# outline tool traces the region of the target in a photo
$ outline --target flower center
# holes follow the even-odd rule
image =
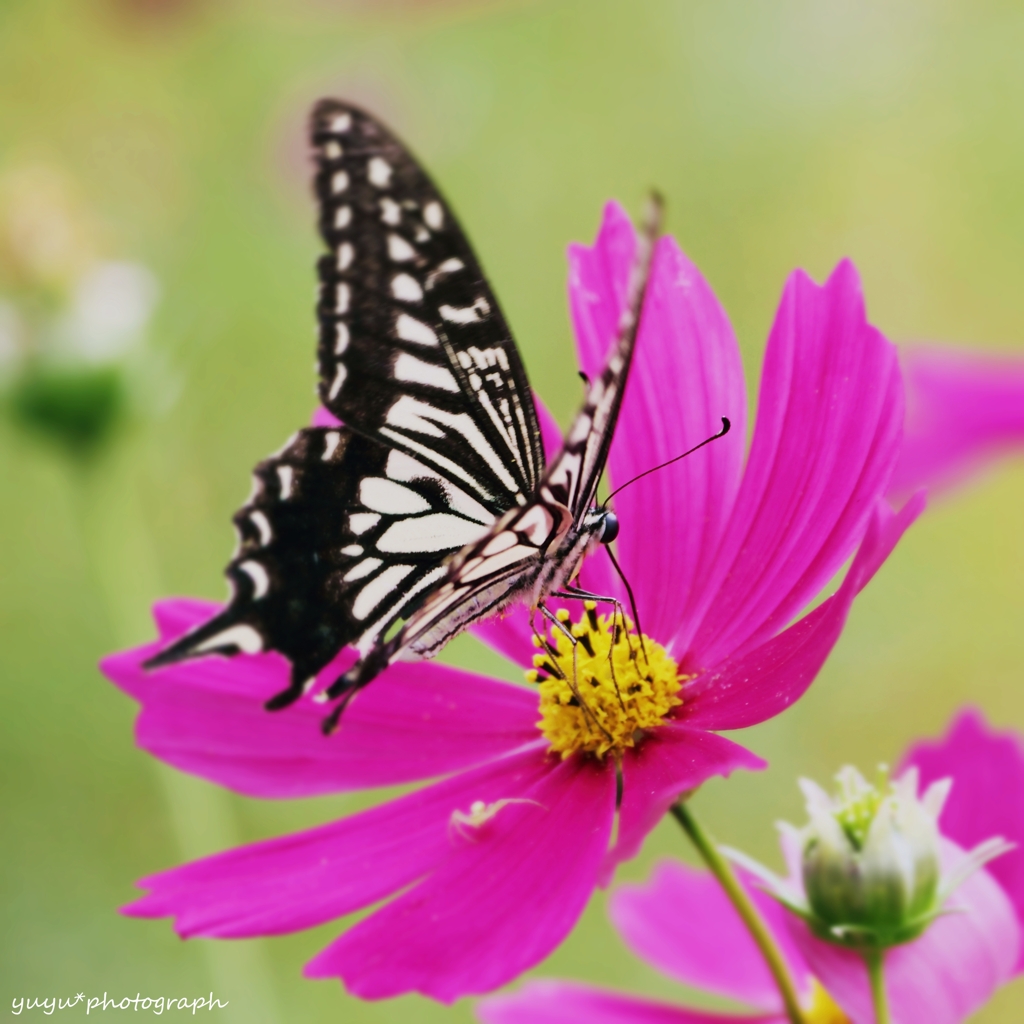
[[[563,759],[579,751],[602,758],[610,752],[616,756],[639,741],[647,730],[661,725],[672,708],[683,703],[677,695],[682,685],[676,662],[659,643],[634,631],[633,624],[621,616],[597,616],[595,602],[586,602],[584,615],[575,624],[566,610],[557,612],[564,629],[553,626],[549,638],[534,637],[534,644],[544,650],[533,657],[535,669],[526,673],[529,682],[539,683],[541,718],[537,725],[550,743],[550,751],[559,753]],[[576,640],[575,644],[568,638],[569,631]]]
[[[835,810],[835,817],[856,851],[863,849],[872,824],[884,800],[892,791],[887,766],[879,766],[879,776],[877,785],[869,784],[854,768],[843,769],[837,776],[840,806]]]

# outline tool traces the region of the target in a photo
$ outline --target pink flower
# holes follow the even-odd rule
[[[354,994],[376,999],[414,990],[444,1001],[497,988],[546,956],[571,930],[596,884],[608,880],[617,862],[632,856],[674,799],[714,775],[764,767],[761,759],[715,732],[753,725],[782,712],[806,690],[838,638],[855,595],[868,582],[922,506],[919,499],[895,516],[881,500],[899,449],[903,389],[893,348],[866,320],[856,270],[843,262],[823,287],[797,272],[788,281],[766,351],[757,427],[744,470],[746,396],[737,344],[724,312],[694,265],[666,237],[658,246],[631,377],[609,465],[612,480],[624,481],[717,431],[723,414],[733,418],[733,432],[685,461],[647,477],[615,498],[622,529],[617,550],[634,590],[652,662],[672,666],[670,710],[640,730],[630,728],[608,757],[562,749],[561,759],[538,729],[538,697],[530,690],[435,664],[395,665],[352,703],[334,739],[319,736],[322,707],[308,696],[283,713],[267,714],[261,702],[285,686],[288,665],[275,654],[200,659],[148,673],[139,666],[153,652],[217,610],[211,604],[179,599],[156,606],[159,642],[105,659],[103,671],[144,706],[137,725],[138,744],[171,764],[253,796],[293,797],[442,778],[406,796],[320,828],[223,853],[140,881],[149,894],[125,909],[136,917],[173,915],[183,936],[238,937],[277,934],[310,927],[387,900],[307,964],[308,977],[340,977]],[[595,373],[620,312],[636,238],[620,208],[609,204],[596,244],[571,248],[570,296],[583,369]],[[528,612],[522,609],[476,629],[480,637],[525,667],[534,663]],[[600,593],[625,596],[602,554],[584,567],[583,584]],[[837,592],[789,626],[853,553],[853,562]],[[347,650],[320,674],[323,685],[353,659]],[[621,769],[622,801],[616,811],[617,767]]]
[[[1024,444],[1024,359],[933,346],[908,349],[903,358],[908,394],[908,417],[903,450],[891,483],[892,493],[907,493],[921,486],[938,487],[954,485],[988,462]]]
[[[886,958],[886,980],[894,1024],[955,1024],[965,1019],[1024,967],[1024,746],[1017,735],[990,731],[978,712],[962,712],[941,742],[917,744],[905,755],[901,769],[917,766],[923,786],[951,776],[954,783],[940,821],[949,862],[964,857],[964,850],[996,834],[1018,843],[1017,848],[987,865],[956,890],[948,905],[953,912],[938,919],[918,940],[891,949]],[[487,1024],[550,1024],[580,1020],[595,1024],[725,1024],[729,1021],[786,1024],[781,1003],[766,966],[739,917],[710,874],[671,861],[660,864],[649,884],[624,886],[612,897],[611,917],[626,943],[636,954],[675,980],[734,1000],[759,1016],[722,1016],[559,981],[532,981],[517,993],[493,997],[481,1003],[477,1014]],[[875,1024],[864,963],[858,954],[816,939],[803,921],[786,911],[744,875],[743,883],[766,919],[803,993],[811,1021],[841,1024],[844,1018],[855,1024]],[[791,881],[799,885],[799,865],[791,863]]]

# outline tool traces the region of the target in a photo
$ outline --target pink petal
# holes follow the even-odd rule
[[[617,202],[608,202],[604,208],[602,222],[593,246],[574,244],[569,247],[569,300],[581,370],[594,379],[601,371],[610,347],[616,336],[621,315],[626,303],[629,273],[633,264],[636,248],[636,233],[628,214]]]
[[[396,664],[355,699],[345,713],[338,733],[324,738],[320,728],[326,708],[307,695],[291,707],[274,713],[264,710],[263,701],[288,686],[288,663],[276,654],[204,657],[148,672],[141,664],[169,640],[204,620],[219,606],[179,600],[159,603],[154,611],[161,628],[161,642],[109,656],[100,665],[109,678],[143,705],[136,729],[138,745],[175,766],[247,794],[268,797],[306,796],[431,778],[483,762],[536,740],[537,698],[529,690],[433,663]],[[346,653],[321,672],[321,681],[334,678],[354,655]]]
[[[202,599],[185,597],[163,598],[154,603],[151,610],[162,645],[182,635],[195,626],[213,617],[222,610],[223,605]]]
[[[314,427],[335,427],[342,426],[342,421],[337,418],[324,406],[318,405],[313,414],[310,425]]]
[[[763,1011],[782,1012],[780,995],[761,954],[731,902],[711,874],[673,861],[663,861],[657,866],[650,881],[642,885],[622,885],[611,898],[610,916],[629,949],[661,972],[686,985],[730,998]],[[775,900],[744,879],[745,886],[769,926],[798,984],[809,994],[809,975],[805,962],[788,934],[784,910]]]
[[[538,394],[533,391],[533,399],[539,423],[546,462],[550,463],[553,458],[561,449],[564,439],[563,431]]]
[[[480,621],[469,627],[469,631],[478,639],[511,661],[525,668],[532,668],[532,658],[536,650],[532,643],[531,617],[529,608],[523,603],[519,602],[504,610],[499,614]]]
[[[942,740],[917,744],[910,749],[900,767],[901,771],[914,764],[919,769],[922,788],[942,778],[953,778],[953,786],[940,819],[942,833],[964,848],[972,848],[991,836],[1000,836],[1016,844],[1016,848],[987,865],[986,871],[1000,883],[1015,906],[1018,917],[1024,925],[1024,745],[1019,734],[1011,731],[999,732],[989,729],[980,711],[967,709],[959,714]],[[1017,971],[1024,970],[1023,954],[1017,965]]]
[[[918,486],[940,487],[954,484],[984,463],[1024,443],[1024,359],[935,347],[912,348],[903,354],[908,400],[907,426],[900,458],[890,486],[893,493],[905,493]]]
[[[542,749],[536,748],[471,771],[342,820],[315,829],[235,849],[142,879],[137,885],[151,892],[123,910],[127,915],[143,917],[175,916],[175,928],[182,936],[243,937],[284,933],[315,926],[372,904],[395,893],[458,854],[465,841],[452,826],[453,811],[467,812],[476,799],[488,802],[527,794],[551,769]]]
[[[877,499],[884,493],[899,449],[903,414],[902,386],[895,350],[866,320],[859,280],[852,264],[843,261],[822,288],[798,271],[789,278],[769,340],[760,392],[757,424],[743,481],[716,564],[718,573],[704,595],[704,620],[676,637],[677,648],[691,651],[685,666],[707,667],[755,647],[776,633],[818,593],[852,552],[863,535]]]
[[[884,501],[879,501],[866,536],[839,590],[793,626],[749,653],[729,659],[687,684],[683,692],[685,702],[679,717],[689,725],[707,729],[735,729],[757,724],[782,712],[803,695],[826,660],[841,633],[853,601],[894,548],[900,537],[925,507],[922,492],[911,499],[897,515],[892,512]]]
[[[350,992],[363,998],[378,999],[415,991],[447,1003],[463,995],[491,991],[540,961],[563,940],[577,920],[592,891],[614,819],[615,772],[595,769],[593,763],[575,758],[559,763],[524,794],[533,802],[505,806],[478,842],[467,841],[424,881],[351,929],[306,966],[307,977],[340,976]]]
[[[984,871],[979,871],[958,889],[948,905],[953,912],[937,920],[919,939],[888,951],[884,972],[894,1024],[960,1024],[1013,975],[1022,936],[1014,908],[999,885]],[[855,1024],[873,1024],[874,1019],[864,962],[856,953],[817,940],[801,920],[790,917],[792,934],[814,973]]]
[[[684,460],[641,479],[614,498],[622,528],[617,546],[623,567],[635,591],[644,630],[666,642],[694,614],[737,492],[746,439],[746,393],[738,347],[726,314],[695,265],[666,236],[658,244],[642,315],[633,363],[608,464],[609,475],[615,487],[685,451],[720,430],[723,415],[733,421],[730,434]],[[622,208],[609,203],[594,247],[574,246],[570,249],[570,299],[581,362],[590,375],[599,374],[622,312],[635,243],[633,228]]]
[[[528,981],[518,992],[489,997],[476,1005],[476,1016],[485,1024],[575,1024],[580,1021],[589,1024],[727,1024],[786,1024],[786,1017],[777,1015],[751,1017],[716,1013],[657,1003],[634,996],[610,992],[583,985],[551,980]]]
[[[622,761],[623,787],[616,846],[609,851],[602,873],[602,884],[609,880],[616,865],[635,856],[648,832],[660,821],[670,806],[682,793],[694,789],[715,775],[726,777],[736,769],[763,770],[768,764],[754,754],[724,737],[689,727],[688,723],[669,723],[655,730],[637,747],[626,751]]]

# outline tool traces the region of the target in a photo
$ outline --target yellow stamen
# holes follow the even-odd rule
[[[811,979],[812,991],[810,1004],[803,1014],[807,1024],[851,1024],[850,1020],[836,1003],[827,991],[817,980]]]
[[[634,632],[633,624],[619,614],[596,616],[594,602],[586,602],[584,616],[574,625],[564,608],[556,615],[577,640],[575,646],[560,628],[552,626],[547,646],[552,653],[534,655],[533,663],[547,678],[535,670],[526,674],[530,682],[540,678],[540,730],[550,743],[550,750],[564,758],[581,751],[603,759],[609,752],[616,756],[639,741],[647,730],[661,725],[672,708],[683,703],[678,695],[685,677],[679,676],[677,663],[658,642]]]

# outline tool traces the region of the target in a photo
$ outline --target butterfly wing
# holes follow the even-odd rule
[[[151,666],[211,652],[277,650],[292,662],[292,685],[275,703],[287,704],[344,645],[358,641],[364,651],[446,577],[445,558],[485,532],[507,510],[526,503],[545,467],[539,429],[527,379],[511,335],[466,238],[447,205],[412,156],[379,122],[355,107],[331,100],[316,105],[311,122],[321,233],[329,251],[319,261],[319,361],[322,401],[346,426],[300,431],[284,450],[257,466],[255,495],[235,517],[241,548],[226,570],[234,595],[225,611],[157,655]]]
[[[292,686],[275,701],[275,707],[292,701],[341,648],[363,636],[374,638],[447,574],[444,558],[487,531],[493,522],[493,513],[429,466],[341,426],[301,430],[280,452],[256,466],[252,498],[234,517],[240,544],[226,571],[234,596],[224,611],[156,656],[152,667],[212,651],[226,654],[275,650],[286,656],[292,664]]]
[[[539,428],[526,375],[508,327],[466,237],[436,187],[404,146],[377,119],[350,105],[327,99],[316,106],[310,124],[317,169],[315,187],[320,206],[320,230],[329,252],[320,259],[319,360],[321,398],[330,411],[355,430],[408,453],[468,488],[477,499],[499,511],[525,502],[543,474],[544,460]]]

